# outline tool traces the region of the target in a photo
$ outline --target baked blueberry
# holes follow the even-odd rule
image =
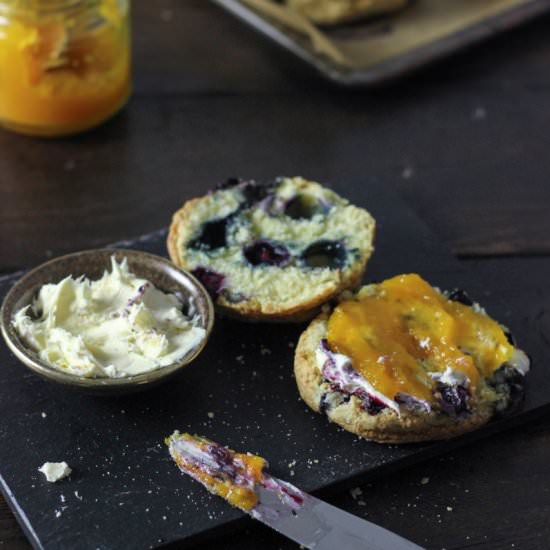
[[[320,399],[319,406],[319,412],[323,414],[328,414],[331,409],[345,403],[349,402],[351,395],[340,391],[337,387],[331,387],[331,391],[328,391],[322,394]]]
[[[284,209],[284,214],[289,217],[296,220],[311,219],[315,214],[326,212],[326,209],[324,208],[319,200],[309,197],[303,194],[298,194],[287,202]]]
[[[265,199],[270,193],[270,187],[265,184],[260,184],[254,181],[247,181],[241,186],[241,191],[245,199],[245,206],[249,207]]]
[[[313,268],[324,268],[339,269],[345,266],[347,255],[346,249],[342,242],[326,240],[320,240],[310,245],[302,254],[302,260],[306,266]]]
[[[473,301],[465,291],[461,289],[456,288],[451,291],[447,295],[449,300],[455,301],[463,304],[467,306],[473,305]]]
[[[211,220],[205,223],[202,227],[198,236],[189,243],[189,248],[205,251],[212,251],[226,246],[227,242],[227,229],[229,224],[233,217],[233,214],[224,218]]]
[[[362,397],[362,406],[367,413],[372,416],[375,416],[382,412],[387,406],[381,401],[367,394]]]
[[[243,254],[247,261],[253,266],[266,265],[283,267],[288,264],[290,257],[288,250],[282,244],[270,242],[266,240],[262,240],[254,242],[243,250]]]
[[[510,414],[519,408],[523,401],[525,393],[525,382],[524,375],[519,372],[515,367],[505,363],[494,373],[490,381],[490,384],[501,398],[498,405],[499,412]]]
[[[435,388],[434,394],[440,405],[442,412],[452,417],[457,417],[465,415],[470,412],[469,405],[469,401],[470,397],[469,392],[466,388],[460,385],[451,385],[438,382]]]
[[[224,287],[225,279],[224,275],[202,267],[198,267],[192,270],[193,275],[201,282],[208,292],[214,296],[216,296],[220,294]]]

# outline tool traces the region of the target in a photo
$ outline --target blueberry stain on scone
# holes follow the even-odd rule
[[[251,266],[269,265],[274,266],[283,267],[289,263],[291,257],[289,252],[284,245],[266,240],[259,240],[244,248],[243,253],[246,259]]]
[[[212,294],[219,309],[229,314],[253,320],[296,321],[311,318],[321,305],[341,292],[358,286],[373,250],[375,223],[371,215],[320,184],[297,177],[277,179],[265,184],[250,180],[230,178],[202,197],[188,201],[174,216],[168,239],[168,251],[175,264],[193,272]]]
[[[204,286],[211,295],[215,296],[219,295],[224,288],[225,281],[225,277],[221,274],[205,268],[200,266],[192,270],[192,274],[199,279]]]
[[[348,430],[372,440],[394,442],[405,442],[447,438],[474,429],[491,418],[521,404],[525,377],[530,365],[529,357],[512,343],[507,329],[489,317],[485,311],[462,291],[441,292],[415,274],[408,274],[364,287],[355,295],[346,295],[332,311],[321,314],[302,335],[296,351],[295,372],[300,393],[308,404]]]

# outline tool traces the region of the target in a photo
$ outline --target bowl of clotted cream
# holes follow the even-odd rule
[[[124,394],[145,389],[170,378],[196,358],[205,346],[213,327],[214,313],[212,302],[206,290],[191,274],[177,268],[167,259],[140,251],[117,249],[102,249],[74,253],[51,260],[32,270],[19,280],[8,292],[0,310],[0,319],[2,334],[10,349],[21,362],[38,374],[50,380],[98,394]]]

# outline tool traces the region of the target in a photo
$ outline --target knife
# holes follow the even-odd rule
[[[419,550],[421,547],[390,531],[329,504],[302,491],[282,480],[264,474],[264,481],[255,488],[260,502],[249,512],[251,516],[305,547],[317,550],[356,550],[360,549],[379,550]],[[301,497],[301,503],[287,497],[286,490]],[[281,487],[285,487],[285,492],[281,492]]]
[[[286,481],[276,478],[264,471],[268,464],[263,458],[245,453],[238,453],[206,438],[176,432],[166,440],[171,456],[182,471],[201,483],[212,493],[221,496],[253,517],[306,548],[318,550],[423,550],[419,546],[384,528],[346,512],[304,492]]]

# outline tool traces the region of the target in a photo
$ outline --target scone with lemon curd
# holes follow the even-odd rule
[[[232,178],[205,196],[190,200],[174,215],[167,242],[170,257],[175,264],[194,273],[213,296],[218,309],[228,314],[251,320],[276,321],[298,321],[310,318],[319,312],[319,306],[343,291],[359,285],[373,248],[375,221],[367,211],[356,206],[320,184],[298,177],[277,179],[267,185]]]
[[[330,25],[352,21],[357,19],[389,13],[402,9],[407,5],[408,0],[287,0],[288,6],[299,12],[315,23],[322,25]]]
[[[405,443],[450,438],[472,430],[484,424],[493,416],[520,402],[523,395],[523,378],[529,369],[529,359],[524,352],[515,347],[510,334],[462,291],[444,293],[432,287],[417,274],[407,274],[363,287],[357,294],[344,296],[332,311],[327,310],[314,319],[300,338],[295,357],[295,375],[301,396],[313,410],[326,414],[329,419],[351,432],[370,440],[389,443]]]

